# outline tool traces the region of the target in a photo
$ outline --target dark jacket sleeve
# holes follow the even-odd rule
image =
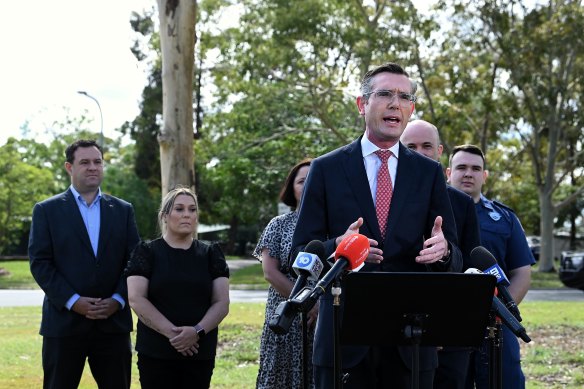
[[[30,269],[32,274],[38,284],[51,302],[59,308],[64,309],[67,301],[77,292],[74,288],[62,274],[58,269],[54,257],[53,243],[50,238],[52,234],[46,203],[39,203],[34,206],[28,246]]]

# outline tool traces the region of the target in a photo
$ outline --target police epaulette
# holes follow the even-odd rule
[[[494,200],[491,201],[496,204],[496,205],[508,210],[509,210],[514,213],[515,213],[513,209],[510,207],[498,201]]]

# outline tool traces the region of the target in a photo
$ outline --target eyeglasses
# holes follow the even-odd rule
[[[374,95],[378,98],[383,99],[388,101],[392,101],[397,94],[399,103],[403,105],[406,105],[410,103],[415,103],[417,99],[415,95],[403,92],[399,92],[391,90],[376,90],[363,95],[367,98],[372,95]]]

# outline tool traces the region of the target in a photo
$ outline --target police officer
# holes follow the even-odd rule
[[[451,155],[447,172],[448,182],[454,187],[463,191],[471,196],[474,200],[480,227],[480,232],[482,245],[492,253],[510,281],[509,291],[515,302],[519,304],[527,293],[531,277],[531,267],[535,262],[532,253],[529,249],[523,229],[517,217],[511,209],[501,203],[487,199],[482,193],[482,187],[486,181],[489,172],[485,168],[485,158],[481,149],[473,145],[462,145],[454,148]],[[516,337],[507,327],[503,325],[503,388],[516,389],[525,388],[525,378],[521,368],[520,360],[519,343]],[[473,379],[479,389],[488,388],[489,382],[489,370],[487,349],[488,345],[485,341],[480,350],[472,354],[467,384],[467,388],[473,388]]]

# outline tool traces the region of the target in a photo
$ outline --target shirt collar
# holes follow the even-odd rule
[[[480,196],[480,201],[485,208],[492,210],[494,210],[494,208],[492,204],[492,201],[488,199],[481,193]]]
[[[75,189],[73,185],[70,185],[70,189],[73,194],[74,198],[78,201],[81,201],[84,205],[85,203],[85,201],[79,192]],[[94,204],[100,200],[102,196],[101,190],[102,189],[98,188],[98,192],[96,197],[92,204],[88,205],[90,206]]]
[[[364,158],[374,153],[378,150],[380,150],[380,148],[374,144],[369,140],[365,134],[361,137],[361,144],[362,154]],[[399,159],[399,146],[400,142],[398,141],[391,147],[389,149],[396,158]]]

